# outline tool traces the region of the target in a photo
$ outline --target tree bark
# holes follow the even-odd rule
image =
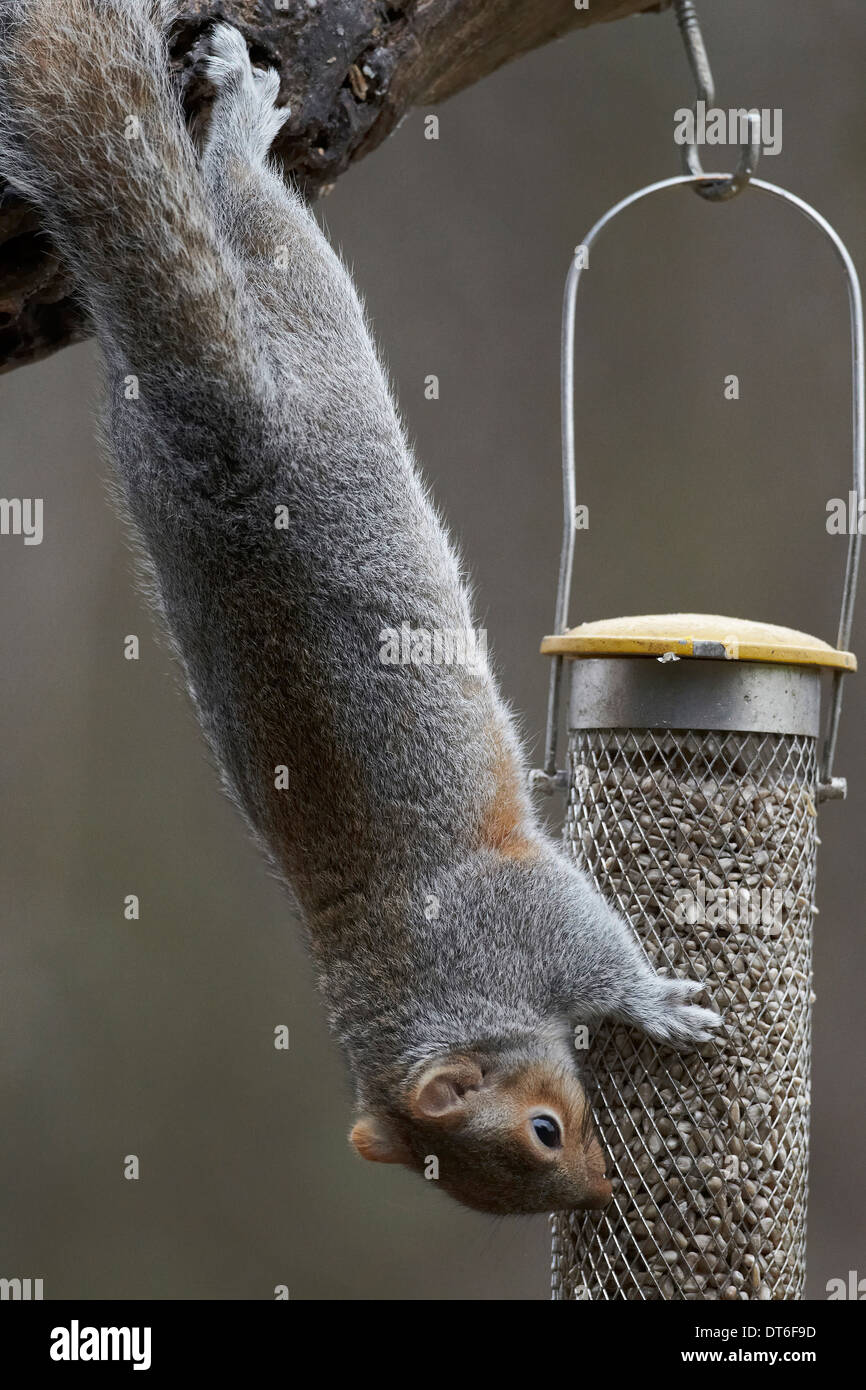
[[[575,8],[575,0],[379,0],[186,0],[172,36],[172,57],[189,113],[206,107],[209,89],[197,66],[211,22],[221,18],[236,24],[247,37],[254,61],[281,70],[281,101],[289,103],[292,113],[273,152],[310,198],[321,194],[353,162],[378,146],[411,107],[435,104],[489,74],[504,63],[575,28],[667,6],[671,0],[589,0],[588,9]],[[0,372],[34,361],[88,335],[87,322],[75,299],[71,277],[40,233],[38,212],[0,181]]]

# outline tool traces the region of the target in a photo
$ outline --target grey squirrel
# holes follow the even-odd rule
[[[529,801],[521,743],[486,662],[386,662],[381,659],[385,631],[470,632],[473,614],[457,558],[418,475],[352,280],[305,205],[267,162],[271,144],[287,113],[277,108],[278,74],[253,69],[241,33],[222,23],[213,28],[207,68],[217,96],[200,153],[188,133],[170,75],[165,36],[176,7],[171,0],[0,0],[0,172],[42,209],[46,225],[73,270],[102,348],[106,382],[104,432],[123,502],[149,568],[153,597],[182,661],[192,697],[228,789],[301,907],[324,998],[354,1081],[358,1113],[350,1138],[363,1157],[422,1170],[435,1156],[440,1186],[472,1208],[509,1214],[602,1205],[611,1194],[571,1038],[574,1025],[615,1017],[677,1047],[707,1041],[720,1017],[692,1001],[701,984],[657,976],[625,923],[542,829]]]

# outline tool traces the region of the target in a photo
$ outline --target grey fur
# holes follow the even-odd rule
[[[690,1002],[699,985],[657,977],[625,924],[541,829],[525,792],[524,754],[488,667],[381,664],[382,629],[471,630],[471,605],[457,559],[417,473],[353,283],[307,209],[266,161],[284,114],[273,110],[278,82],[251,69],[242,37],[225,25],[214,32],[209,73],[219,91],[202,157],[196,157],[170,83],[162,32],[173,5],[143,0],[2,0],[0,169],[43,209],[48,227],[76,273],[106,360],[106,430],[125,504],[151,567],[155,597],[182,660],[199,715],[230,792],[300,902],[334,1029],[347,1054],[361,1111],[376,1116],[410,1166],[421,1167],[432,1135],[411,1110],[418,1075],[438,1059],[483,1057],[483,1084],[457,1087],[454,1104],[480,1106],[493,1084],[507,1088],[535,1065],[581,1095],[568,1031],[576,1022],[619,1017],[678,1047],[706,1041],[719,1016]],[[492,1122],[463,1127],[456,1110],[440,1143],[451,1164],[444,1186],[472,1204],[498,1211],[578,1204],[584,1179],[539,1176],[478,1138]],[[274,527],[279,506],[288,507],[289,528]],[[275,788],[275,768],[288,768],[287,788]],[[127,399],[130,376],[140,381],[139,399]]]

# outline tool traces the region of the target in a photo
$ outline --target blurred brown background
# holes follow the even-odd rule
[[[166,651],[132,582],[123,529],[108,504],[90,419],[98,372],[88,344],[0,380],[2,495],[45,498],[45,542],[0,538],[3,976],[0,1276],[43,1277],[46,1297],[269,1298],[280,1283],[296,1298],[546,1299],[548,1240],[545,1219],[491,1220],[464,1212],[409,1174],[358,1162],[347,1147],[348,1091],[290,912],[220,790]],[[537,643],[551,627],[560,528],[558,365],[560,294],[571,250],[602,210],[637,185],[679,171],[671,114],[694,94],[671,13],[593,28],[527,58],[441,108],[441,139],[424,140],[422,111],[342,181],[322,211],[366,295],[420,459],[469,562],[505,689],[539,749],[548,672]],[[718,207],[676,190],[622,219],[596,250],[578,315],[579,498],[590,506],[591,527],[578,544],[572,620],[632,612],[701,609],[782,622],[834,639],[845,541],[825,534],[826,500],[848,492],[850,414],[847,309],[841,274],[830,249],[797,213],[754,194]],[[864,1062],[866,736],[863,675],[850,678],[837,769],[850,780],[849,802],[823,807],[817,923],[810,1295],[823,1298],[827,1279],[866,1269]],[[783,108],[783,151],[759,172],[813,201],[835,224],[866,271],[866,15],[857,0],[704,0],[700,7],[721,104]],[[142,1165],[138,1183],[123,1179],[123,1158],[136,1153]],[[124,921],[123,897],[140,894],[141,921]],[[141,636],[141,660],[123,660],[123,638]],[[273,1028],[291,1028],[291,1051],[274,1051]],[[441,400],[424,400],[426,374],[440,376]],[[722,397],[727,374],[740,376],[740,401]],[[854,644],[866,657],[865,594]]]

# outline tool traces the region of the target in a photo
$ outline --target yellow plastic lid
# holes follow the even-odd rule
[[[680,657],[711,658],[826,667],[850,671],[858,669],[854,653],[839,650],[818,638],[786,627],[717,615],[676,613],[613,618],[584,623],[557,636],[545,636],[541,646],[541,653],[576,658],[630,656],[663,656],[668,652]]]

